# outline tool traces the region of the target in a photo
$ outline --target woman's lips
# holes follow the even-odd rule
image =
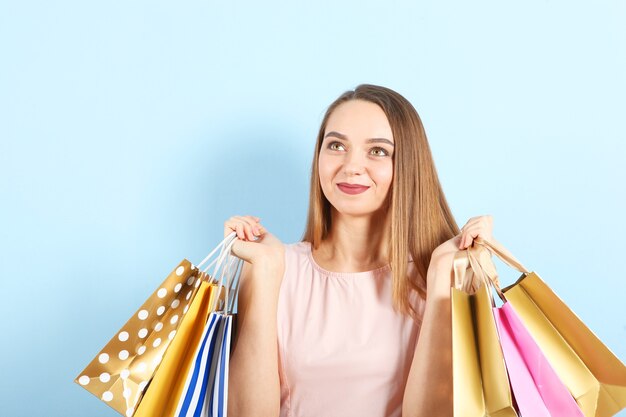
[[[355,184],[341,183],[337,183],[337,187],[344,193],[353,195],[362,193],[371,187]]]

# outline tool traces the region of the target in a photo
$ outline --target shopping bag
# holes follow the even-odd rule
[[[509,303],[505,303],[502,307],[493,308],[511,386],[521,416],[546,417],[583,417],[583,413],[570,393],[551,366],[528,331],[524,326]]]
[[[491,251],[510,266],[518,270],[523,274],[516,283],[503,289],[502,292],[558,376],[565,385],[586,417],[610,417],[626,407],[626,367],[585,325],[545,283],[535,272],[528,272],[502,245],[479,238],[475,242]]]
[[[232,319],[229,315],[218,313],[212,313],[204,329],[202,342],[198,349],[193,369],[188,375],[184,392],[180,399],[175,415],[180,417],[203,416],[226,416],[227,404],[228,370],[228,361],[230,353],[230,341],[232,325]]]
[[[208,274],[199,270],[200,266],[211,258],[219,249],[223,249],[225,244],[233,240],[233,234],[223,241],[197,266],[194,266],[189,260],[183,259],[154,292],[78,376],[75,381],[121,414],[129,417],[133,415],[155,373],[162,361],[182,322],[190,309],[192,301],[201,286],[201,282],[208,279]]]
[[[186,375],[193,364],[195,349],[199,344],[202,338],[202,330],[210,313],[209,309],[218,293],[218,289],[216,285],[203,280],[199,289],[191,304],[188,312],[183,319],[177,332],[161,363],[138,406],[133,417],[171,417],[175,415],[176,407],[184,386],[184,380],[179,375]]]
[[[227,301],[221,311],[212,311],[204,328],[201,343],[197,346],[193,367],[188,371],[182,394],[179,399],[175,415],[179,417],[196,417],[200,416],[215,417],[223,417],[227,416],[228,368],[230,353],[230,346],[233,322],[231,313],[237,289],[238,277],[241,267],[241,261],[236,261],[232,258],[227,262],[228,266],[220,279],[218,286],[223,286],[224,275],[228,276],[225,288],[225,297]]]
[[[472,260],[471,266],[475,275],[498,295],[504,303],[501,307],[493,307],[493,312],[513,395],[519,412],[522,416],[545,417],[583,417],[582,412],[564,384],[559,378],[529,333],[520,321],[511,305],[507,303],[506,298],[500,289],[497,272],[490,256],[484,256],[480,259],[476,259],[473,255],[476,251],[469,251],[467,256]],[[510,261],[513,266],[520,270],[526,270],[512,255]]]
[[[502,417],[517,416],[514,406],[502,352],[500,346],[494,317],[492,312],[493,300],[488,286],[483,282],[473,294],[463,292],[460,288],[468,288],[468,280],[474,280],[477,274],[469,274],[468,270],[479,271],[478,267],[470,268],[473,259],[482,257],[481,248],[473,247],[465,251],[458,251],[454,259],[454,286],[451,290],[452,344],[453,368],[453,399],[454,417],[478,417],[485,416]],[[474,257],[469,256],[470,252],[476,252]]]
[[[180,323],[188,311],[188,306],[197,291],[202,278],[197,267],[184,258],[180,263],[136,312],[77,377],[75,381],[121,414],[128,416],[132,414],[177,330]]]

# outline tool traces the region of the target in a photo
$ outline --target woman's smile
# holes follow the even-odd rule
[[[368,190],[371,187],[358,184],[340,183],[338,183],[337,186],[341,191],[347,194],[353,195],[358,194],[360,194]]]

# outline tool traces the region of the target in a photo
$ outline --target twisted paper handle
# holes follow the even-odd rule
[[[491,253],[495,254],[506,264],[524,274],[530,273],[509,251],[500,244],[494,241],[488,241],[479,237],[474,240],[474,244],[465,250],[456,252],[454,259],[454,287],[468,293],[473,293],[482,285],[488,285],[494,289],[502,300],[507,301],[500,287],[497,271],[491,259]]]

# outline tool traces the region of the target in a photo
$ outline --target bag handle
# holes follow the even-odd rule
[[[228,294],[232,276],[232,266],[236,261],[236,257],[231,252],[232,247],[237,239],[236,235],[233,231],[226,239],[229,241],[223,247],[217,260],[213,275],[214,281],[219,273],[219,277],[217,287],[218,291],[221,291],[221,288],[225,288],[225,307],[228,303]],[[216,296],[213,303],[211,311],[216,311],[219,296]],[[228,276],[226,283],[224,286],[224,278]]]
[[[496,240],[488,241],[479,236],[474,239],[474,243],[476,243],[485,247],[495,254],[504,262],[511,267],[515,269],[524,274],[530,273],[530,271],[523,266],[510,252],[499,243]]]
[[[495,273],[495,267],[491,263],[492,271],[486,272],[484,264],[489,262],[481,262],[479,258],[486,258],[490,261],[491,253],[484,246],[473,246],[464,250],[460,250],[455,253],[453,262],[454,276],[454,287],[457,289],[467,293],[472,293],[478,289],[483,283],[493,282],[497,282],[497,273]]]
[[[232,232],[224,238],[197,266],[199,270],[206,261],[213,257],[216,252],[221,249],[220,256],[223,252],[223,246],[228,243],[229,243],[232,238],[236,235],[236,232]],[[214,259],[204,270],[204,272],[208,271],[211,267],[219,259],[219,255],[218,258]]]
[[[455,288],[470,293],[479,288],[481,284],[486,285],[495,290],[503,302],[507,301],[500,287],[497,270],[490,257],[484,256],[486,250],[490,253],[494,253],[509,266],[524,274],[530,273],[509,251],[496,241],[488,241],[478,236],[474,241],[477,245],[473,245],[463,251],[459,251],[455,254],[454,261],[454,276]],[[476,277],[479,285],[474,285],[476,280],[469,279],[468,268],[469,266]]]
[[[232,288],[232,283],[236,278],[235,276],[240,269],[238,266],[243,261],[232,254],[231,249],[237,239],[236,232],[230,232],[197,266],[199,270],[209,259],[214,258],[202,271],[211,281],[216,284],[216,289],[218,292],[218,296],[215,297],[211,307],[211,311],[216,311],[217,305],[220,298],[219,295],[222,288],[225,288],[225,298],[224,309],[220,309],[228,312],[229,300],[229,292]],[[207,272],[213,267],[213,274]],[[214,256],[219,249],[219,253],[215,258]]]
[[[491,288],[495,289],[500,298],[504,300],[504,296],[499,287],[497,273],[494,266],[491,262],[490,253],[485,247],[472,246],[464,250],[460,250],[456,252],[453,260],[454,280],[454,287],[466,293],[473,293],[479,289],[482,285],[486,285]],[[488,272],[485,267],[485,263],[490,264],[492,270]],[[495,305],[490,292],[489,293],[492,305]],[[487,258],[484,264],[479,258]]]
[[[233,279],[231,282],[231,288],[232,294],[230,299],[230,303],[227,308],[227,314],[232,314],[233,309],[235,304],[235,301],[238,295],[241,274],[243,266],[244,260],[238,259]]]

